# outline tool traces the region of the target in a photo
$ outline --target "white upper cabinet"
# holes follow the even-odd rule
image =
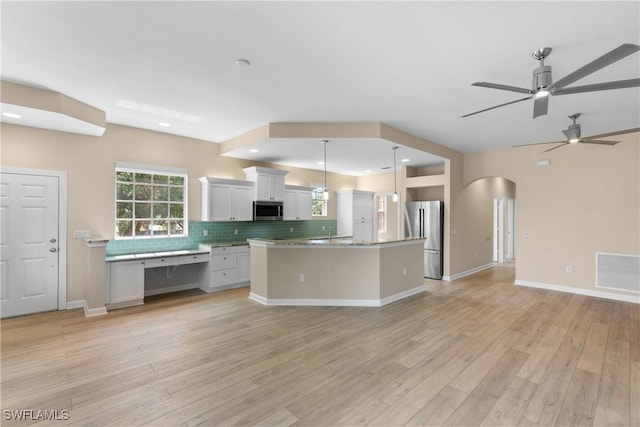
[[[255,182],[253,200],[258,201],[284,201],[285,193],[285,176],[289,171],[254,166],[252,167],[244,168],[243,171],[245,172],[246,178],[249,181]]]
[[[313,187],[287,185],[285,186],[283,220],[312,220],[312,195]]]
[[[202,221],[252,221],[253,182],[204,177],[199,178],[202,185]]]

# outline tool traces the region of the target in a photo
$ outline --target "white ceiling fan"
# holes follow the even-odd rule
[[[637,131],[640,129],[631,129],[584,137],[581,136],[581,125],[576,123],[576,121],[581,115],[581,113],[575,113],[568,116],[568,118],[572,120],[572,124],[568,126],[568,129],[562,131],[565,135],[567,139],[563,141],[557,141],[519,145],[515,147],[548,144],[560,144],[544,151],[547,152],[572,144],[580,143],[585,144],[590,144],[607,145],[611,146],[619,143],[621,141],[613,141],[598,139],[600,138],[618,135],[631,132]]]
[[[554,83],[552,79],[551,66],[544,65],[544,61],[553,49],[549,47],[542,48],[533,52],[532,56],[540,62],[540,66],[533,71],[533,80],[531,89],[485,82],[476,82],[471,85],[528,94],[527,96],[516,100],[484,109],[461,116],[462,118],[466,117],[530,99],[534,99],[533,119],[547,114],[549,98],[550,96],[635,87],[640,87],[640,78],[607,82],[574,87],[566,87],[569,85],[640,50],[640,46],[633,44],[623,44],[580,68]]]

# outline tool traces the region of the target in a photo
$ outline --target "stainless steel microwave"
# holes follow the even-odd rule
[[[263,201],[253,201],[253,221],[283,221],[283,202]]]

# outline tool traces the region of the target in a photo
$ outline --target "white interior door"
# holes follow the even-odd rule
[[[59,278],[59,177],[8,173],[2,172],[0,180],[0,284],[1,314],[2,318],[58,309]]]

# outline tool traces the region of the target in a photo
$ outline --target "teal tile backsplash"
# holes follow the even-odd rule
[[[216,222],[188,221],[188,237],[164,238],[148,238],[117,240],[110,241],[106,247],[106,255],[111,256],[127,254],[179,250],[196,248],[201,243],[238,241],[250,238],[267,238],[271,237],[286,238],[300,238],[322,236],[328,235],[330,229],[335,236],[337,220],[310,220],[312,221],[242,222]],[[204,230],[208,230],[208,236],[204,236]],[[238,234],[234,234],[237,228]],[[321,230],[324,225],[325,230]]]

